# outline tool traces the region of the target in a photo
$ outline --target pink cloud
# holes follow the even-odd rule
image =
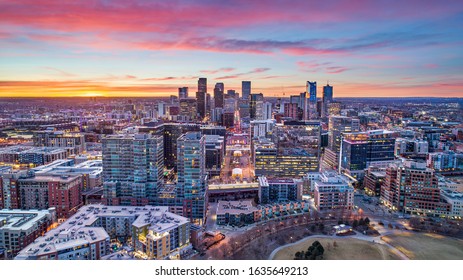
[[[425,64],[424,67],[430,69],[434,69],[439,67],[439,65],[437,64],[432,64],[434,63],[430,64]]]
[[[344,72],[349,70],[349,68],[338,66],[332,66],[332,62],[325,62],[321,63],[314,61],[307,62],[301,61],[299,61],[296,63],[300,71],[314,73],[319,72],[323,72],[329,74],[335,74]]]
[[[212,70],[204,70],[200,71],[201,73],[210,74],[215,74],[223,72],[230,72],[235,70],[235,68],[229,67],[225,67],[227,68],[223,68]]]

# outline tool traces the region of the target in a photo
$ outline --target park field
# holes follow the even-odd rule
[[[385,245],[357,239],[353,238],[337,238],[337,239],[326,237],[315,237],[304,240],[300,243],[297,243],[292,246],[281,248],[275,255],[273,259],[276,260],[293,260],[296,252],[299,251],[305,251],[313,242],[317,240],[321,243],[325,250],[324,252],[323,259],[330,260],[395,260],[400,258]],[[336,242],[336,247],[332,246],[334,241]]]
[[[463,240],[453,238],[435,234],[411,232],[403,232],[401,233],[383,236],[382,239],[399,250],[404,254],[411,259],[422,260],[463,260]]]

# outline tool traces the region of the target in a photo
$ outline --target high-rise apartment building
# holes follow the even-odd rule
[[[204,222],[206,210],[207,198],[207,179],[205,163],[205,136],[202,136],[200,132],[189,132],[178,138],[177,147],[178,150],[177,155],[177,174],[178,178],[177,183],[177,198],[182,199],[183,201],[183,215],[188,218],[194,223],[202,225]]]
[[[102,143],[103,162],[104,194],[105,201],[109,205],[145,205],[156,201],[158,191],[162,187],[163,183],[164,153],[163,135],[142,134],[132,134],[110,135],[103,138]]]
[[[197,92],[196,95],[196,101],[197,109],[197,113],[201,121],[206,115],[206,109],[207,105],[206,94],[205,92]]]

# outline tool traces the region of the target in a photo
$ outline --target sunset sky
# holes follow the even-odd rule
[[[375,97],[393,97],[406,96],[463,97],[463,1],[307,1],[108,1],[49,1],[45,0],[13,1],[0,1],[0,97],[33,96],[160,96],[177,95],[177,87],[188,86],[193,94],[199,77],[208,77],[208,91],[212,93],[215,82],[223,82],[226,89],[234,89],[241,92],[241,80],[252,80],[252,92],[262,92],[266,96],[287,96],[304,91],[306,81],[317,81],[319,97],[327,81],[334,86],[334,97],[362,96]]]

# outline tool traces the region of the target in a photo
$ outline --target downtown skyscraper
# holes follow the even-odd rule
[[[215,108],[223,108],[224,106],[224,84],[222,83],[216,83],[214,90],[214,96]]]
[[[333,86],[330,86],[328,83],[327,85],[323,87],[322,109],[321,115],[323,116],[321,117],[326,117],[328,114],[328,110],[329,106],[333,101]]]
[[[251,81],[242,81],[242,98],[246,100],[248,100],[251,94]]]
[[[308,115],[309,119],[316,119],[317,117],[317,110],[316,106],[317,102],[317,84],[314,80],[314,82],[307,81],[307,87],[306,85],[307,91],[307,92],[309,95],[309,102]]]
[[[196,91],[200,92],[204,92],[207,93],[207,78],[199,78],[198,81],[198,90]]]

